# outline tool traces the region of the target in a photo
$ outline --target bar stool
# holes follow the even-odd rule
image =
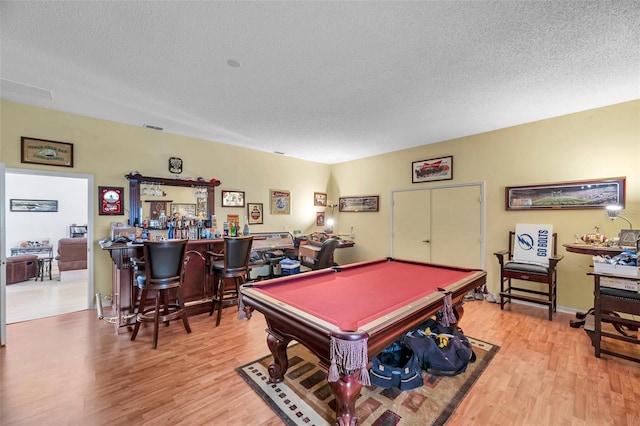
[[[208,252],[211,259],[210,268],[210,272],[214,277],[214,294],[212,298],[211,304],[210,317],[217,307],[218,310],[216,321],[216,328],[220,324],[222,308],[223,304],[233,305],[237,303],[240,296],[240,286],[246,282],[248,274],[249,262],[253,239],[252,235],[247,237],[224,237],[224,248],[223,253]],[[226,288],[225,285],[227,279],[233,280],[234,287],[230,289]]]
[[[153,349],[157,348],[159,322],[161,321],[168,325],[169,321],[181,318],[187,333],[191,333],[183,298],[181,288],[185,272],[187,240],[170,240],[154,242],[145,241],[143,248],[143,262],[136,261],[137,269],[135,276],[135,282],[140,294],[136,315],[136,321],[131,338],[132,341],[136,339],[141,323],[150,322],[154,323],[153,342]],[[155,293],[155,302],[154,306],[147,308],[147,296],[150,291]]]

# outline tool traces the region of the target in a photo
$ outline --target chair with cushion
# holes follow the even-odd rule
[[[549,311],[549,320],[551,321],[556,310],[557,296],[557,264],[564,256],[557,256],[557,234],[553,232],[553,225],[517,224],[516,231],[509,231],[509,249],[494,253],[500,263],[500,307],[504,310],[504,304],[514,299],[547,306]],[[516,285],[512,284],[512,279],[521,282]],[[522,281],[532,283],[525,286]]]
[[[87,238],[63,238],[58,241],[58,255],[54,258],[57,262],[59,272],[61,277],[63,271],[80,270],[87,269]]]
[[[168,325],[169,321],[181,318],[187,333],[191,332],[187,314],[184,304],[181,287],[184,279],[185,272],[187,240],[170,240],[168,241],[145,241],[143,248],[143,262],[136,261],[135,285],[138,287],[140,296],[136,311],[136,321],[132,335],[130,340],[135,340],[142,322],[150,322],[154,323],[153,342],[153,349],[157,348],[159,323],[162,322]],[[149,301],[148,296],[150,292],[156,297],[154,306],[146,307]]]
[[[216,328],[220,323],[223,304],[234,305],[238,302],[240,286],[246,282],[248,274],[250,256],[253,239],[252,235],[247,237],[224,237],[224,248],[222,253],[209,252],[211,259],[210,268],[210,272],[214,277],[214,293],[211,304],[210,317],[217,307],[218,310],[216,321]],[[233,281],[233,288],[227,288],[226,284],[228,279]]]

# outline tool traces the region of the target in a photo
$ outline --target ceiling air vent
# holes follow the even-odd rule
[[[147,124],[143,124],[143,127],[150,129],[161,131],[164,129],[161,127]]]

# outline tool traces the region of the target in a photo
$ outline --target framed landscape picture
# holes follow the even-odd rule
[[[339,198],[339,212],[375,212],[379,211],[379,196],[375,195],[376,196],[370,195],[372,196],[364,196],[342,197]]]

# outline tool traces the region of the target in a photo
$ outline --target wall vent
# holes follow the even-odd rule
[[[147,124],[143,124],[143,127],[150,129],[161,131],[164,129],[161,127]]]

